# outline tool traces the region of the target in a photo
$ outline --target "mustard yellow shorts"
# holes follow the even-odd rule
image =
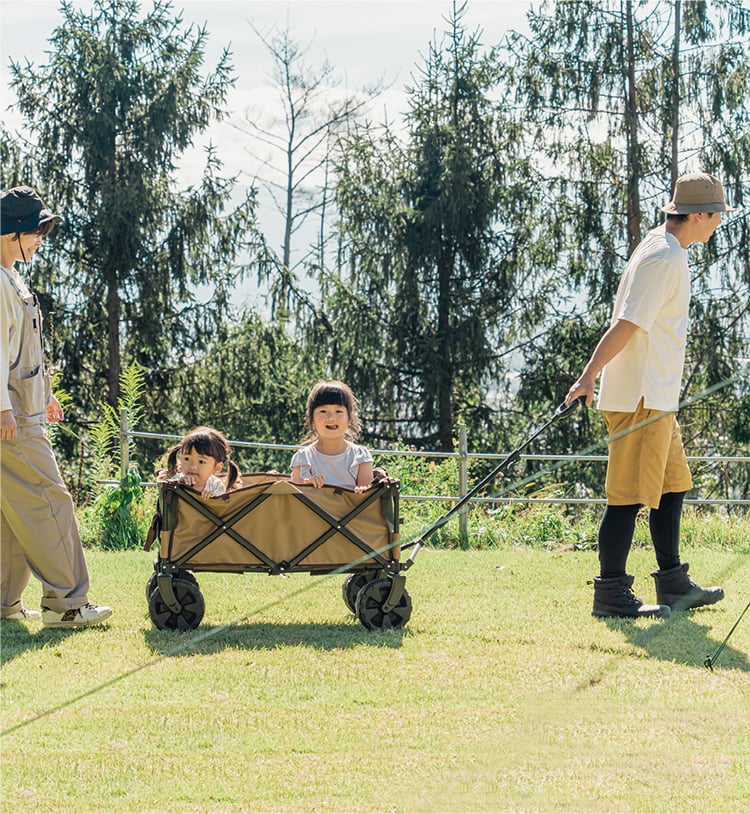
[[[602,411],[609,433],[608,443],[609,455],[605,488],[608,503],[612,505],[627,505],[640,504],[653,508],[658,508],[662,494],[673,492],[684,492],[692,488],[692,479],[685,455],[679,426],[674,413],[669,413],[643,408],[643,398],[634,412]]]

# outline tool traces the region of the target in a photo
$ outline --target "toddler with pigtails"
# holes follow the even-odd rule
[[[238,488],[242,485],[240,470],[231,458],[231,448],[225,436],[216,429],[206,426],[201,426],[193,429],[182,438],[180,442],[171,447],[167,453],[166,468],[159,472],[158,480],[177,482],[190,487],[201,493],[202,498],[215,497]],[[226,475],[220,475],[224,465],[228,466]]]

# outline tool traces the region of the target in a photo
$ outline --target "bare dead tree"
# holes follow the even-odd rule
[[[283,237],[278,255],[278,275],[272,283],[273,306],[288,305],[291,299],[306,299],[296,283],[299,269],[324,266],[327,231],[325,219],[331,215],[329,188],[330,169],[338,135],[359,118],[382,89],[382,81],[355,91],[347,90],[326,58],[314,65],[307,58],[313,41],[304,44],[295,39],[288,16],[286,26],[263,33],[251,20],[247,21],[272,59],[271,79],[278,96],[278,109],[271,113],[260,105],[245,110],[241,121],[233,125],[253,140],[247,151],[257,163],[252,181],[268,194],[283,223]],[[302,227],[313,218],[319,218],[317,227],[309,232],[310,238],[303,250],[294,244]]]

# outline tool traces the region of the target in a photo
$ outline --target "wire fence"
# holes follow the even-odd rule
[[[500,461],[506,458],[507,454],[469,452],[466,427],[459,424],[457,450],[452,452],[405,449],[371,449],[373,456],[404,457],[439,459],[456,459],[458,470],[458,495],[436,494],[400,494],[400,500],[458,503],[469,493],[469,464],[471,460]],[[584,504],[593,505],[606,503],[605,497],[585,496],[559,496],[551,495],[533,496],[504,494],[485,497],[472,497],[459,515],[459,522],[463,532],[466,528],[469,504],[562,504],[569,505]],[[173,443],[181,439],[181,435],[135,431],[130,429],[128,410],[122,408],[120,418],[120,456],[121,478],[126,477],[130,464],[131,439],[149,439]],[[584,462],[600,462],[605,465],[608,457],[602,454],[569,454],[561,455],[520,453],[518,461],[530,461],[550,465],[550,470]],[[750,456],[718,456],[687,456],[688,462],[723,466],[750,464]],[[685,504],[704,506],[750,506],[750,499],[725,497],[718,498],[694,498],[685,500]],[[230,440],[231,447],[294,452],[300,445],[256,442],[243,440]],[[149,481],[142,481],[143,485],[155,485]],[[117,481],[101,481],[113,484]]]

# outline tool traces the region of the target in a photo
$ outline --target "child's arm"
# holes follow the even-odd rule
[[[359,464],[357,472],[357,479],[355,489],[356,492],[364,491],[371,486],[373,479],[373,466],[371,461],[366,461]]]
[[[227,490],[225,482],[219,477],[215,475],[210,475],[206,482],[200,496],[204,498],[216,497],[225,494]]]
[[[301,474],[301,466],[293,466],[291,469],[291,477],[292,483],[307,485],[312,485],[316,488],[321,488],[324,484],[325,479],[323,475],[313,476],[309,478],[303,478]]]

